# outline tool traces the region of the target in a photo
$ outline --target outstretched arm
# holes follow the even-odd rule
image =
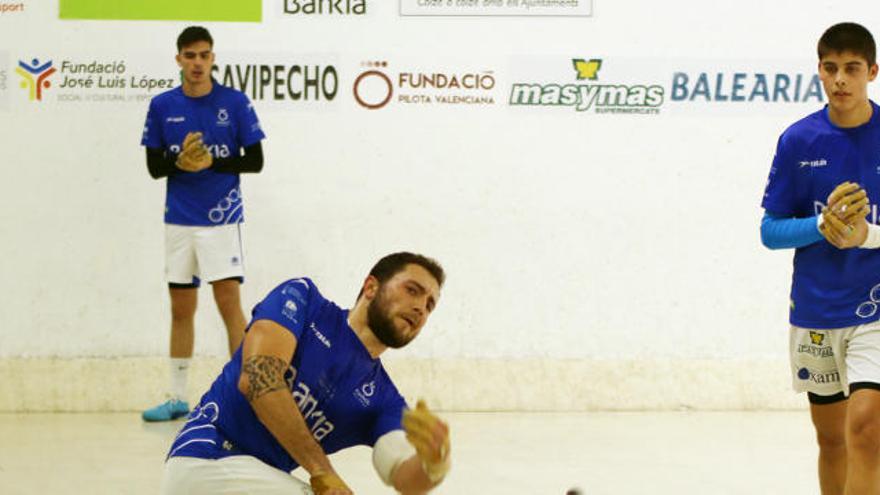
[[[296,337],[279,324],[269,320],[258,320],[252,324],[243,342],[242,355],[242,370],[239,382],[239,390],[244,394],[260,421],[297,463],[311,475],[311,483],[316,495],[349,495],[353,493],[338,476],[320,445],[314,438],[296,404],[284,378],[297,344]]]
[[[416,409],[404,411],[403,426],[405,430],[393,430],[380,437],[374,446],[373,457],[374,466],[383,481],[405,495],[417,495],[426,493],[441,483],[451,467],[449,429],[447,424],[429,410],[423,401],[419,401]]]

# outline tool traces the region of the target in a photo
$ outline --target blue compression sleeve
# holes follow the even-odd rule
[[[763,244],[770,249],[781,249],[803,247],[825,239],[817,228],[817,217],[799,218],[787,218],[774,215],[766,211],[761,221],[761,239]]]

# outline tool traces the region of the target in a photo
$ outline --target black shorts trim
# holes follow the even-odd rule
[[[824,396],[808,392],[808,399],[811,404],[820,405],[826,405],[835,403],[843,401],[847,399],[847,396],[842,392],[829,396]]]
[[[864,389],[871,389],[880,391],[880,383],[868,382],[856,382],[849,385],[850,394],[857,390]]]
[[[196,289],[200,286],[199,285],[198,283],[188,283],[190,284],[177,283],[169,282],[168,285],[170,289]]]
[[[229,277],[221,279],[211,281],[208,283],[212,284],[216,282],[231,280],[236,280],[241,284],[243,284],[244,280],[244,278],[240,276],[236,276],[232,277]]]

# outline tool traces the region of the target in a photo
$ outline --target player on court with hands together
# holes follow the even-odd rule
[[[819,483],[822,495],[853,495],[875,493],[880,485],[880,406],[880,249],[876,214],[869,204],[880,200],[880,172],[877,166],[880,155],[880,108],[868,98],[867,87],[877,76],[876,45],[870,31],[855,23],[839,23],[825,30],[818,43],[818,74],[829,104],[791,125],[780,136],[762,203],[765,213],[761,223],[761,241],[771,249],[795,248],[789,309],[791,374],[794,391],[806,392],[819,449],[818,462]]]
[[[351,310],[345,310],[323,297],[311,280],[304,278],[289,279],[270,292],[253,310],[244,341],[190,416],[169,449],[162,485],[162,494],[286,494],[347,495],[354,492],[336,471],[327,456],[342,449],[357,445],[371,446],[373,466],[382,481],[404,495],[426,493],[443,481],[450,468],[450,428],[421,401],[410,410],[378,358],[386,349],[404,347],[419,334],[438,301],[445,277],[442,267],[432,259],[404,251],[383,257],[370,271]],[[299,466],[308,474],[308,484],[290,473]]]
[[[262,141],[265,137],[250,100],[241,91],[221,85],[210,76],[214,65],[213,39],[205,27],[189,26],[178,35],[176,60],[180,69],[182,85],[155,96],[150,103],[142,140],[146,149],[147,169],[154,179],[166,178],[165,225],[165,278],[168,285],[171,305],[170,360],[170,382],[166,400],[142,413],[144,421],[169,421],[189,414],[187,395],[188,371],[194,348],[194,321],[200,284],[205,281],[211,285],[215,303],[226,328],[228,349],[231,354],[239,347],[247,321],[240,300],[240,285],[244,280],[244,259],[240,226],[243,221],[243,204],[239,174],[260,172],[263,167]]]

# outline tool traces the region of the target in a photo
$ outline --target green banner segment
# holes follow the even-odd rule
[[[161,20],[206,21],[261,22],[262,13],[262,0],[88,0],[59,0],[59,18],[64,19],[118,20]]]

